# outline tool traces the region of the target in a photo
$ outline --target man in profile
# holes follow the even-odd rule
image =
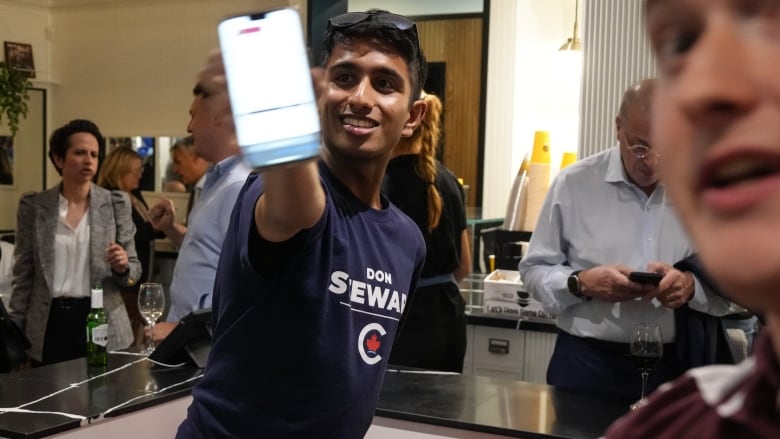
[[[180,139],[174,143],[170,150],[172,162],[172,171],[186,187],[189,194],[186,216],[188,219],[195,202],[199,196],[205,182],[206,173],[211,163],[199,154],[192,135]]]
[[[232,127],[226,127],[224,123],[211,116],[203,102],[208,97],[202,87],[196,85],[193,91],[193,101],[190,108],[191,119],[186,130],[192,135],[183,142],[175,144],[172,149],[176,171],[188,184],[203,180],[203,184],[192,207],[186,226],[175,222],[175,211],[172,201],[165,199],[161,200],[150,209],[150,216],[154,227],[162,231],[179,249],[170,287],[171,306],[165,321],[155,325],[154,339],[158,341],[165,338],[182,318],[193,311],[211,307],[212,291],[221,249],[228,226],[231,211],[237,196],[250,170],[240,157],[238,147],[232,134]],[[208,169],[202,177],[196,176],[205,163]]]

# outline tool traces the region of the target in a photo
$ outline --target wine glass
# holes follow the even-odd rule
[[[640,400],[630,406],[632,411],[642,406],[646,401],[646,391],[649,374],[652,369],[661,359],[663,352],[663,342],[660,327],[654,324],[642,324],[638,324],[634,327],[630,344],[630,356],[633,360],[641,373],[642,383]]]
[[[154,350],[154,327],[156,322],[163,314],[165,307],[165,300],[164,291],[162,285],[158,283],[144,283],[139,286],[138,303],[139,311],[150,327],[150,335],[149,340],[145,349],[145,354],[151,354]]]

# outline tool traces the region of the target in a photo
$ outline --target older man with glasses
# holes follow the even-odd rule
[[[581,161],[561,171],[549,190],[527,253],[519,266],[523,281],[534,297],[542,303],[546,311],[555,314],[559,333],[547,373],[547,382],[558,387],[594,394],[606,394],[632,402],[641,396],[640,372],[628,356],[632,330],[638,322],[659,325],[665,344],[662,358],[650,373],[650,390],[680,374],[688,367],[676,344],[685,329],[677,327],[674,310],[684,306],[711,314],[727,313],[729,302],[705,288],[693,274],[675,269],[673,264],[693,254],[694,250],[660,184],[657,166],[662,158],[653,149],[650,139],[650,104],[656,80],[646,79],[633,84],[625,91],[615,122],[618,145]],[[654,272],[662,276],[657,285],[634,282],[629,277],[632,271]]]

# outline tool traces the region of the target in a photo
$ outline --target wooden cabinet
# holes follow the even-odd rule
[[[468,344],[464,366],[464,374],[487,376],[496,376],[538,383],[546,383],[546,369],[553,351],[556,333],[527,330],[520,330],[478,325],[468,325],[467,329],[468,339]]]

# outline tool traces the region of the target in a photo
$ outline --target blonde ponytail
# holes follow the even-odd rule
[[[438,226],[441,217],[442,207],[441,197],[435,184],[437,171],[436,160],[436,155],[441,137],[441,130],[440,121],[442,109],[442,102],[437,96],[423,92],[422,97],[427,105],[426,114],[413,135],[413,142],[419,142],[420,148],[417,172],[422,179],[428,183],[427,189],[428,209],[428,231],[430,232]]]

